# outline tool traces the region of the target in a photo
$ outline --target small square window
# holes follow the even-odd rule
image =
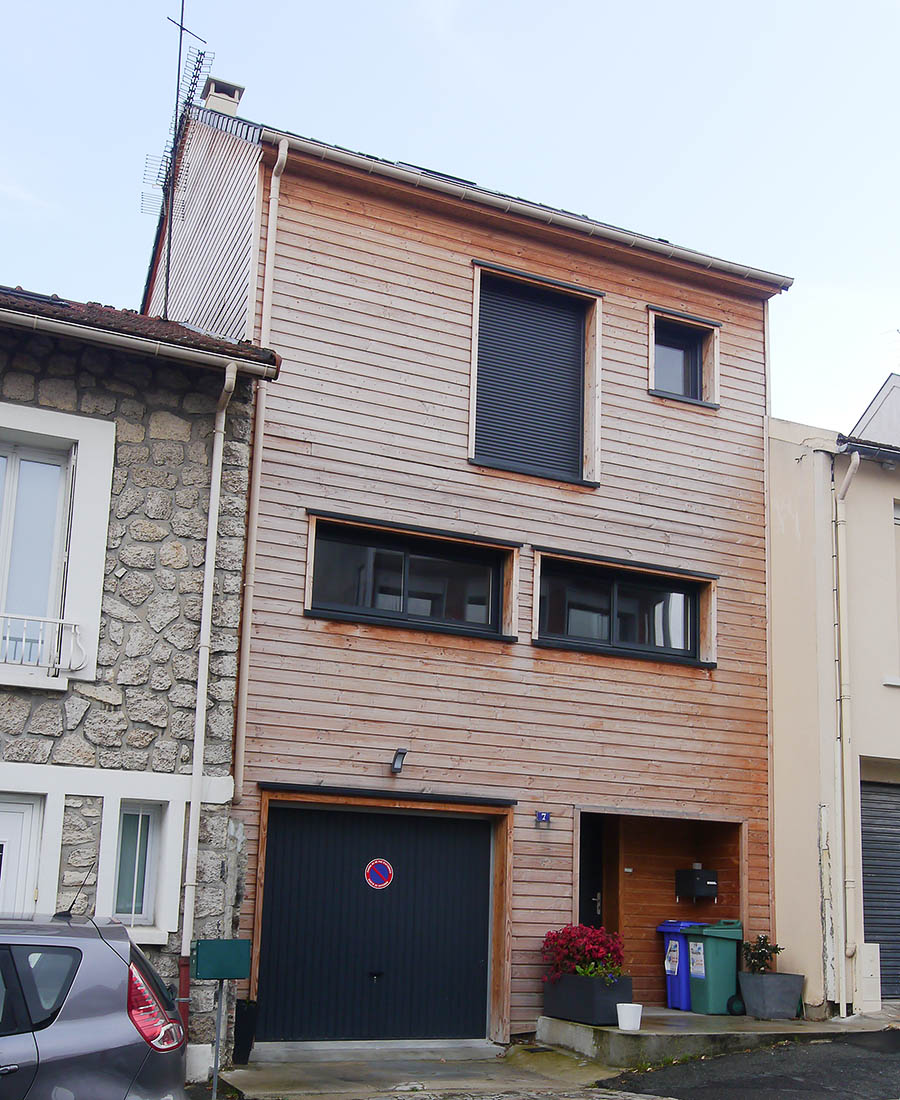
[[[159,833],[159,806],[123,802],[120,817],[114,903],[114,915],[127,924],[152,924],[154,920],[155,870]]]
[[[718,324],[697,319],[674,318],[651,309],[649,316],[650,356],[649,390],[654,395],[710,405],[718,404]]]

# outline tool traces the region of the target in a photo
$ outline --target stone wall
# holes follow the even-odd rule
[[[221,372],[177,367],[67,341],[0,331],[0,400],[116,421],[116,445],[96,682],[71,681],[65,693],[0,687],[0,755],[3,761],[118,769],[141,773],[189,773],[192,766],[193,729],[214,412],[223,379]],[[205,772],[212,775],[229,775],[231,765],[253,392],[251,382],[239,380],[227,414],[209,682]],[[206,937],[232,934],[242,855],[228,827],[228,806],[205,807],[201,825],[195,934]],[[67,904],[90,866],[89,853],[99,844],[100,801],[75,795],[66,801],[66,832],[60,864],[59,905]],[[151,952],[167,979],[175,978],[180,939],[172,934],[166,947]],[[76,905],[76,911],[92,910],[94,874]],[[193,1033],[205,1036],[212,1024],[202,1011],[194,1019]],[[152,781],[136,784],[136,797],[152,799]],[[207,990],[197,990],[197,1009],[211,1011]]]
[[[65,801],[57,905],[58,910],[70,910],[79,915],[93,912],[96,898],[97,868],[99,853],[103,801],[101,797],[67,795]]]

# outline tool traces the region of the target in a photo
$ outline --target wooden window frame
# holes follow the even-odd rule
[[[517,641],[519,570],[519,545],[472,536],[468,537],[445,531],[407,527],[390,523],[312,512],[308,513],[308,531],[306,569],[304,589],[304,615],[309,618],[317,618],[399,628],[430,633],[446,633],[487,640],[511,643]],[[316,606],[314,599],[314,583],[316,544],[322,523],[331,528],[340,526],[359,533],[363,538],[367,534],[380,534],[413,548],[416,540],[420,540],[433,550],[445,544],[449,552],[460,553],[460,548],[470,548],[473,553],[493,552],[497,557],[496,589],[495,598],[498,612],[496,629],[483,629],[475,625],[460,624],[398,614],[370,613],[363,609],[341,609]]]
[[[468,432],[468,460],[470,464],[486,469],[501,469],[477,459],[475,453],[477,409],[479,318],[482,273],[492,276],[549,290],[585,302],[583,398],[582,419],[582,475],[580,480],[519,470],[511,462],[509,472],[551,481],[595,487],[599,484],[601,444],[600,432],[602,337],[602,292],[473,259],[472,317],[471,332]]]
[[[260,808],[253,931],[251,949],[250,1001],[257,999],[265,878],[265,872],[269,809],[272,803],[292,803],[327,808],[369,809],[486,818],[492,822],[491,899],[489,981],[489,999],[487,1015],[487,1038],[498,1043],[508,1043],[510,1038],[513,837],[514,807],[407,799],[401,797],[300,792],[262,789],[260,793]]]
[[[660,307],[648,306],[648,392],[654,397],[681,402],[712,410],[719,409],[719,356],[721,323]],[[656,381],[656,327],[657,321],[684,333],[685,347],[692,346],[697,357],[696,369],[699,375],[696,395],[679,393],[658,388]]]
[[[535,547],[534,560],[532,627],[532,645],[543,648],[575,650],[609,657],[676,664],[713,669],[717,665],[716,649],[717,577],[682,569],[634,563],[591,555],[582,555]],[[556,562],[566,562],[577,568],[588,569],[592,567],[607,574],[616,582],[640,584],[641,579],[656,587],[667,582],[682,590],[692,589],[695,620],[694,634],[695,640],[694,652],[689,654],[682,651],[613,643],[593,642],[589,640],[541,633],[541,576],[544,559]]]

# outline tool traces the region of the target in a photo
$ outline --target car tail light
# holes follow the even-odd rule
[[[129,1017],[144,1040],[156,1050],[167,1051],[178,1047],[183,1042],[184,1032],[180,1023],[169,1018],[148,984],[135,964],[131,963],[129,970],[127,1009]]]

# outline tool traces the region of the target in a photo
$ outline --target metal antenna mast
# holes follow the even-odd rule
[[[185,0],[181,0],[179,20],[167,19],[179,28],[176,94],[172,128],[172,142],[160,168],[160,173],[166,207],[166,248],[164,286],[163,318],[168,320],[172,240],[178,163],[178,154],[188,110],[192,105],[200,75],[209,70],[213,55],[206,51],[190,48],[182,71],[182,60],[185,34],[189,35],[205,46],[207,42],[184,26]]]

